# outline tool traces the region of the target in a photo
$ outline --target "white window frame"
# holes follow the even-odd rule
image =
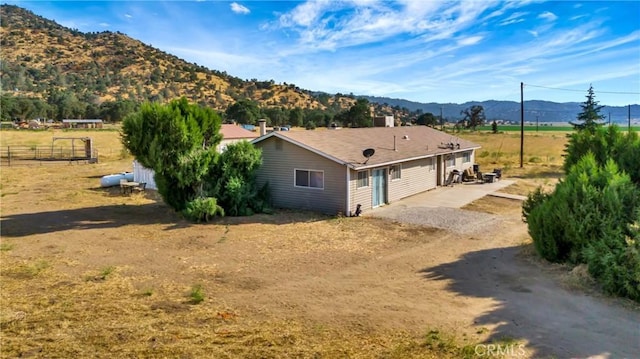
[[[463,152],[463,156],[462,157],[463,163],[470,163],[471,161],[472,154],[471,151],[465,151],[467,152]]]
[[[298,168],[294,168],[294,187],[298,188],[311,189],[320,190],[324,190],[324,171],[322,170],[308,169]],[[321,173],[322,175],[322,187],[314,187],[310,185],[311,183],[311,174],[312,172]],[[306,186],[302,186],[297,184],[297,175],[298,171],[304,171],[308,172],[308,176],[307,181],[308,185]]]
[[[369,186],[369,170],[363,170],[357,172],[356,181],[356,187],[357,189],[370,187]],[[363,173],[366,175],[365,179],[364,179],[366,183],[363,185],[361,185],[361,181],[360,174]]]
[[[401,164],[397,164],[395,165],[391,165],[389,168],[389,172],[390,180],[392,181],[396,181],[401,179],[402,177],[402,168]],[[397,176],[396,174],[397,172]]]
[[[428,158],[427,157],[428,164],[427,162],[427,167],[429,171],[430,172],[431,172],[435,171],[436,167],[435,165],[436,161],[436,158],[432,157]]]
[[[450,154],[449,153],[445,159],[445,164],[447,168],[451,168],[456,166],[456,155],[453,153]],[[454,163],[450,165],[449,162],[451,159],[453,162]]]

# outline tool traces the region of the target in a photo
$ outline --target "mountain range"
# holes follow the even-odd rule
[[[194,102],[223,111],[238,100],[251,99],[262,108],[302,109],[328,111],[334,114],[350,107],[360,96],[375,104],[376,113],[405,116],[410,112],[423,111],[452,120],[461,118],[461,111],[473,105],[484,106],[486,118],[520,122],[520,103],[511,101],[487,101],[458,104],[450,103],[422,103],[393,98],[324,93],[300,88],[294,84],[280,83],[276,80],[240,79],[230,74],[183,60],[118,32],[85,33],[64,27],[18,6],[2,5],[0,9],[0,78],[3,94],[21,97],[47,99],[59,92],[72,93],[79,101],[95,106],[108,102],[130,100],[135,102],[150,101],[163,101],[183,96]],[[581,103],[559,103],[525,100],[525,121],[567,122],[575,119]],[[600,112],[613,122],[626,123],[629,109],[625,107],[607,107]],[[631,105],[631,113],[640,118],[640,105]]]

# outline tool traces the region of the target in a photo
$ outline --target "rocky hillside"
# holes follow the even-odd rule
[[[27,97],[46,98],[56,91],[71,91],[82,101],[98,105],[106,101],[131,100],[138,102],[149,100],[164,101],[177,97],[185,96],[192,101],[218,109],[224,110],[238,99],[247,98],[254,100],[263,108],[274,107],[311,109],[344,108],[354,101],[350,98],[337,96],[316,96],[291,84],[278,84],[273,81],[243,80],[225,73],[190,63],[117,32],[84,33],[67,28],[19,7],[10,5],[2,5],[0,9],[0,32],[2,59],[0,66],[0,76],[4,93]]]

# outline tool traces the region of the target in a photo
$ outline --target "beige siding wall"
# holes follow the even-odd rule
[[[401,178],[392,181],[389,169],[391,166],[380,167],[387,168],[387,201],[392,202],[422,192],[436,188],[437,173],[434,159],[424,159],[407,162],[401,164]],[[351,170],[350,175],[350,205],[352,214],[358,204],[361,204],[361,210],[367,210],[372,208],[372,179],[371,177],[372,169],[366,170],[368,178],[368,186],[358,188],[358,171]],[[434,167],[428,166],[433,161]]]
[[[431,159],[422,159],[408,162],[403,162],[401,165],[401,178],[394,180],[389,179],[388,186],[388,198],[389,202],[393,202],[405,197],[409,196],[435,188],[436,186],[437,171],[429,166]]]
[[[472,167],[475,162],[475,150],[468,150],[470,151],[459,152],[452,154],[455,158],[455,166],[448,166],[446,159],[448,155],[443,155],[444,161],[445,170],[443,182],[448,177],[450,172],[454,170],[458,170],[461,173],[468,168]],[[464,159],[464,152],[470,153],[468,163]]]
[[[331,214],[344,213],[346,205],[346,167],[329,160],[312,152],[275,137],[271,137],[256,144],[263,152],[263,163],[258,172],[257,176],[258,186],[268,182],[274,206],[280,208],[306,209]],[[295,187],[294,169],[324,171],[324,189]]]
[[[372,185],[371,170],[363,170],[367,173],[368,179],[368,186],[359,188],[357,186],[358,172],[361,171],[350,170],[350,195],[351,199],[350,204],[352,214],[356,210],[357,204],[361,204],[361,208],[363,211],[372,208]]]

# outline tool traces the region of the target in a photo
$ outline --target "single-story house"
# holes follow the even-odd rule
[[[233,124],[222,124],[221,126],[220,133],[223,137],[217,148],[218,152],[223,152],[226,147],[230,144],[240,141],[245,140],[250,141],[258,137],[258,133],[249,130],[241,126]]]
[[[476,151],[480,146],[471,142],[425,126],[381,127],[350,129],[276,132],[265,134],[251,142],[262,151],[263,163],[258,172],[257,178],[259,186],[267,182],[271,190],[272,204],[276,207],[312,210],[332,214],[342,213],[350,216],[359,204],[364,211],[443,185],[454,170],[461,172],[473,165]]]

